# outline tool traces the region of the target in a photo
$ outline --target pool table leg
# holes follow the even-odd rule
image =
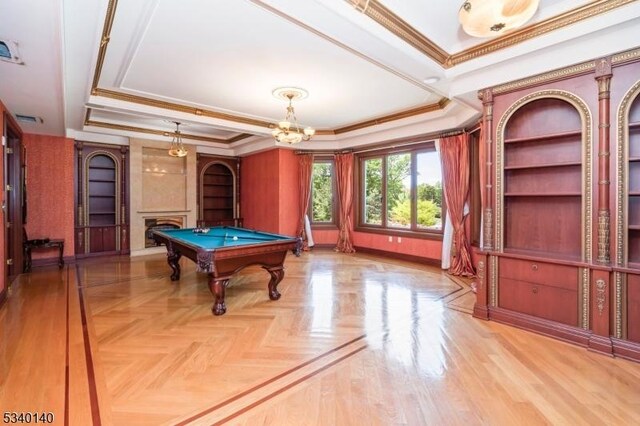
[[[277,267],[262,267],[268,271],[271,276],[270,281],[268,285],[269,298],[272,300],[278,300],[281,296],[277,289],[277,285],[281,282],[284,277],[284,269],[282,265]]]
[[[214,296],[215,300],[212,310],[213,314],[217,316],[225,314],[226,310],[225,297],[225,290],[229,280],[229,278],[215,278],[211,273],[209,280],[209,284],[210,290]]]
[[[172,270],[171,281],[175,281],[179,280],[181,271],[180,268],[179,261],[181,257],[181,253],[177,251],[172,250],[168,250],[167,259],[168,263]]]

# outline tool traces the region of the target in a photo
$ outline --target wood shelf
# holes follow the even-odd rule
[[[108,170],[115,171],[115,167],[97,166],[89,166],[89,171],[94,170]]]
[[[115,180],[101,179],[91,179],[90,177],[89,182],[90,183],[94,182],[109,183],[113,183],[117,182]]]
[[[579,192],[570,192],[544,193],[522,192],[515,192],[511,193],[505,193],[504,196],[507,197],[580,197],[583,195]]]
[[[582,130],[574,130],[576,131],[561,132],[543,135],[504,139],[504,143],[506,144],[528,142],[532,142],[540,140],[544,140],[564,138],[569,137],[575,136],[579,136],[582,134]]]
[[[505,166],[503,170],[512,170],[531,169],[544,168],[559,167],[576,166],[580,166],[583,164],[580,162],[566,162],[564,163],[545,163],[529,165]]]

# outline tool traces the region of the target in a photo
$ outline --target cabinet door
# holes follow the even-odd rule
[[[102,239],[103,231],[103,227],[90,227],[89,230],[89,252],[92,253],[100,252],[104,251],[103,246],[103,237]]]
[[[101,229],[103,229],[102,236],[103,251],[116,251],[116,229],[115,225],[110,227],[105,227]]]

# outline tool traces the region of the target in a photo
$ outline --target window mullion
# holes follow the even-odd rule
[[[382,228],[387,229],[388,226],[387,221],[387,163],[388,159],[386,154],[380,158],[382,158],[381,164],[382,170],[382,195],[381,218],[381,224]]]
[[[410,229],[416,232],[417,228],[417,155],[415,151],[411,153],[411,178],[410,182],[411,188],[410,192],[411,204],[411,220]]]

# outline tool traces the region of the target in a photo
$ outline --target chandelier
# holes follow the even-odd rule
[[[500,35],[523,25],[532,18],[538,8],[539,0],[465,0],[459,11],[459,20],[465,32],[470,35],[476,37],[489,37]]]
[[[180,122],[173,122],[176,126],[176,130],[173,137],[168,153],[170,156],[177,157],[185,157],[188,152],[183,144],[180,129],[179,131]]]
[[[292,144],[310,140],[315,134],[315,129],[306,126],[302,132],[298,123],[292,103],[293,99],[303,99],[308,95],[305,90],[297,88],[284,87],[276,89],[272,92],[273,96],[280,99],[288,100],[287,112],[285,118],[276,125],[272,131],[272,135],[277,142]]]

